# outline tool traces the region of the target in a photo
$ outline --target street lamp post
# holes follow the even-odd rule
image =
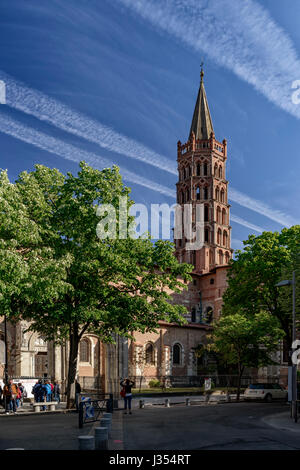
[[[296,337],[296,316],[295,312],[296,296],[296,282],[295,271],[293,271],[292,280],[283,280],[276,284],[276,287],[280,287],[288,285],[293,285],[292,303],[293,307],[292,312],[292,344],[294,344]],[[295,422],[297,422],[297,364],[292,363],[292,415],[294,418]]]

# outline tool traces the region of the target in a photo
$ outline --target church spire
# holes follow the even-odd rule
[[[191,137],[192,133],[194,133],[196,139],[209,139],[212,131],[213,133],[213,126],[208,104],[203,80],[204,72],[201,66],[200,81],[200,85],[194,112],[189,136]]]

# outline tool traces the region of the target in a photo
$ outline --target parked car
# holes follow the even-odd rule
[[[264,400],[270,403],[273,399],[277,399],[286,400],[287,398],[287,391],[277,383],[258,383],[254,384],[250,384],[247,388],[244,393],[244,401],[257,400]]]

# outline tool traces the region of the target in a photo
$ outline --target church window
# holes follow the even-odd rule
[[[154,348],[152,343],[148,343],[146,346],[146,364],[154,364]]]
[[[200,176],[200,164],[197,164],[197,176]]]
[[[196,322],[196,311],[195,307],[193,307],[191,313],[191,322],[194,323]]]
[[[207,171],[208,169],[206,161],[204,164],[204,176],[207,176]]]
[[[221,202],[224,202],[224,191],[222,188],[221,193]]]
[[[86,338],[85,338],[81,340],[80,345],[80,362],[90,362],[90,343],[88,339]]]
[[[230,259],[230,257],[228,252],[226,252],[225,255],[225,260],[226,264],[228,264]]]
[[[215,164],[214,169],[214,176],[217,176],[218,166],[219,165]]]
[[[180,344],[176,343],[173,347],[173,364],[176,365],[180,365],[181,363],[181,359],[182,353],[181,349],[182,349]]]
[[[197,200],[200,200],[201,196],[200,198],[200,189],[201,188],[197,187],[197,191],[196,194]]]
[[[204,210],[204,219],[205,221],[209,221],[209,209],[207,205],[205,205]]]
[[[222,178],[222,168],[220,165],[219,170],[219,178]]]
[[[217,223],[221,223],[221,210],[219,206],[217,208]]]
[[[213,318],[213,311],[212,306],[211,308],[210,306],[206,308],[205,317],[205,323],[210,324],[212,322]]]
[[[221,229],[218,229],[217,236],[217,244],[220,245],[221,243]]]
[[[187,203],[190,199],[190,194],[189,190],[187,190],[186,195],[186,201]]]
[[[227,241],[228,235],[227,237],[227,233],[224,229],[223,236],[223,246],[226,247],[227,247]]]
[[[226,223],[226,212],[224,208],[222,210],[222,224],[225,225]]]
[[[220,191],[219,193],[219,188],[216,188],[216,200],[220,201],[219,200],[219,195]]]
[[[219,250],[219,264],[223,264],[223,254],[222,250]]]
[[[204,187],[204,199],[208,199],[208,188],[206,187]]]
[[[205,232],[205,242],[207,242],[208,244],[209,240],[209,231],[206,227]]]

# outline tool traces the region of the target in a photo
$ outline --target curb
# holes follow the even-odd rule
[[[44,411],[41,411],[37,413],[32,411],[15,413],[7,415],[6,413],[0,414],[0,418],[7,417],[12,417],[31,416],[36,416],[43,415],[43,416],[51,414],[60,414],[77,413],[77,411],[72,409],[68,409],[66,410]]]

